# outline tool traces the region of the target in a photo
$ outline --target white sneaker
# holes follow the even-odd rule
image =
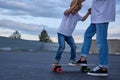
[[[87,73],[88,75],[95,76],[108,76],[108,72],[107,69],[103,70],[102,67],[98,66],[96,66],[93,70],[93,71]]]
[[[76,61],[70,60],[69,65],[73,66],[77,66]]]

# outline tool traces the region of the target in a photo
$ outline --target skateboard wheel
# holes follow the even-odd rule
[[[90,72],[92,70],[89,68],[87,68],[87,72]]]
[[[55,67],[53,67],[52,70],[54,72],[56,72],[57,68]]]
[[[60,73],[62,72],[62,68],[57,68],[57,70],[56,71]]]
[[[90,69],[86,66],[82,66],[81,69],[82,72],[88,72],[89,70]]]

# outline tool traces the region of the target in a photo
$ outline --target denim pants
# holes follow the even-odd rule
[[[84,36],[84,40],[83,45],[81,51],[81,56],[87,57],[88,54],[91,46],[92,37],[96,34],[96,41],[98,49],[99,61],[99,65],[102,67],[106,67],[107,69],[108,65],[108,47],[107,38],[108,24],[110,23],[106,22],[108,23],[98,23],[94,24],[92,22],[89,27],[87,29]]]
[[[70,60],[75,60],[76,56],[76,45],[72,36],[66,36],[59,33],[58,34],[58,42],[59,46],[57,51],[55,59],[58,60],[62,59],[61,58],[61,56],[65,48],[65,43],[66,41],[68,45],[69,45],[71,49],[71,55]]]

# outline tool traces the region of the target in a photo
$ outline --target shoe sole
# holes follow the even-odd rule
[[[92,73],[88,72],[87,74],[93,76],[108,76],[108,74],[106,73]]]
[[[73,66],[77,66],[77,64],[68,63],[70,64],[67,65]]]
[[[83,66],[89,66],[86,64],[78,64],[76,65]]]

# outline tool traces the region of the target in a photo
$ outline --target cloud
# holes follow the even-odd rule
[[[41,17],[39,16],[46,17],[52,17],[57,18],[61,17],[61,14],[64,9],[65,9],[66,5],[67,5],[66,0],[59,1],[53,0],[0,0],[0,8],[4,10],[5,11],[1,12],[2,14],[11,15],[30,15],[36,17]]]
[[[2,10],[2,11],[0,10],[0,12],[1,14],[17,16],[24,15],[29,15],[35,17],[48,17],[57,18],[61,18],[62,14],[65,9],[69,7],[69,5],[72,0],[0,0],[0,7]],[[87,8],[91,7],[92,0],[88,1],[85,1],[83,4],[83,8],[84,6],[86,10]],[[118,8],[117,13],[119,13],[120,12],[119,7],[120,7],[119,4],[120,3],[119,0],[116,0],[116,3]]]
[[[57,28],[51,28],[47,27],[46,25],[40,25],[32,24],[28,24],[21,22],[17,22],[10,20],[2,19],[4,20],[0,20],[0,27],[2,28],[14,30],[16,31],[17,30],[23,33],[34,34],[35,35],[39,35],[42,30],[43,30],[43,26],[46,26],[46,27],[45,28],[48,32],[50,35],[54,35],[57,31]],[[7,23],[7,24],[6,25],[6,23]]]
[[[110,28],[108,32],[108,38],[113,39],[120,39],[120,29],[116,27],[112,28]]]
[[[0,27],[8,29],[11,29],[20,31],[24,32],[28,32],[32,34],[37,33],[42,30],[42,25],[28,24],[21,22],[17,22],[9,20],[7,20],[3,19],[5,20],[0,20]],[[7,24],[6,25],[6,23],[7,23]]]

